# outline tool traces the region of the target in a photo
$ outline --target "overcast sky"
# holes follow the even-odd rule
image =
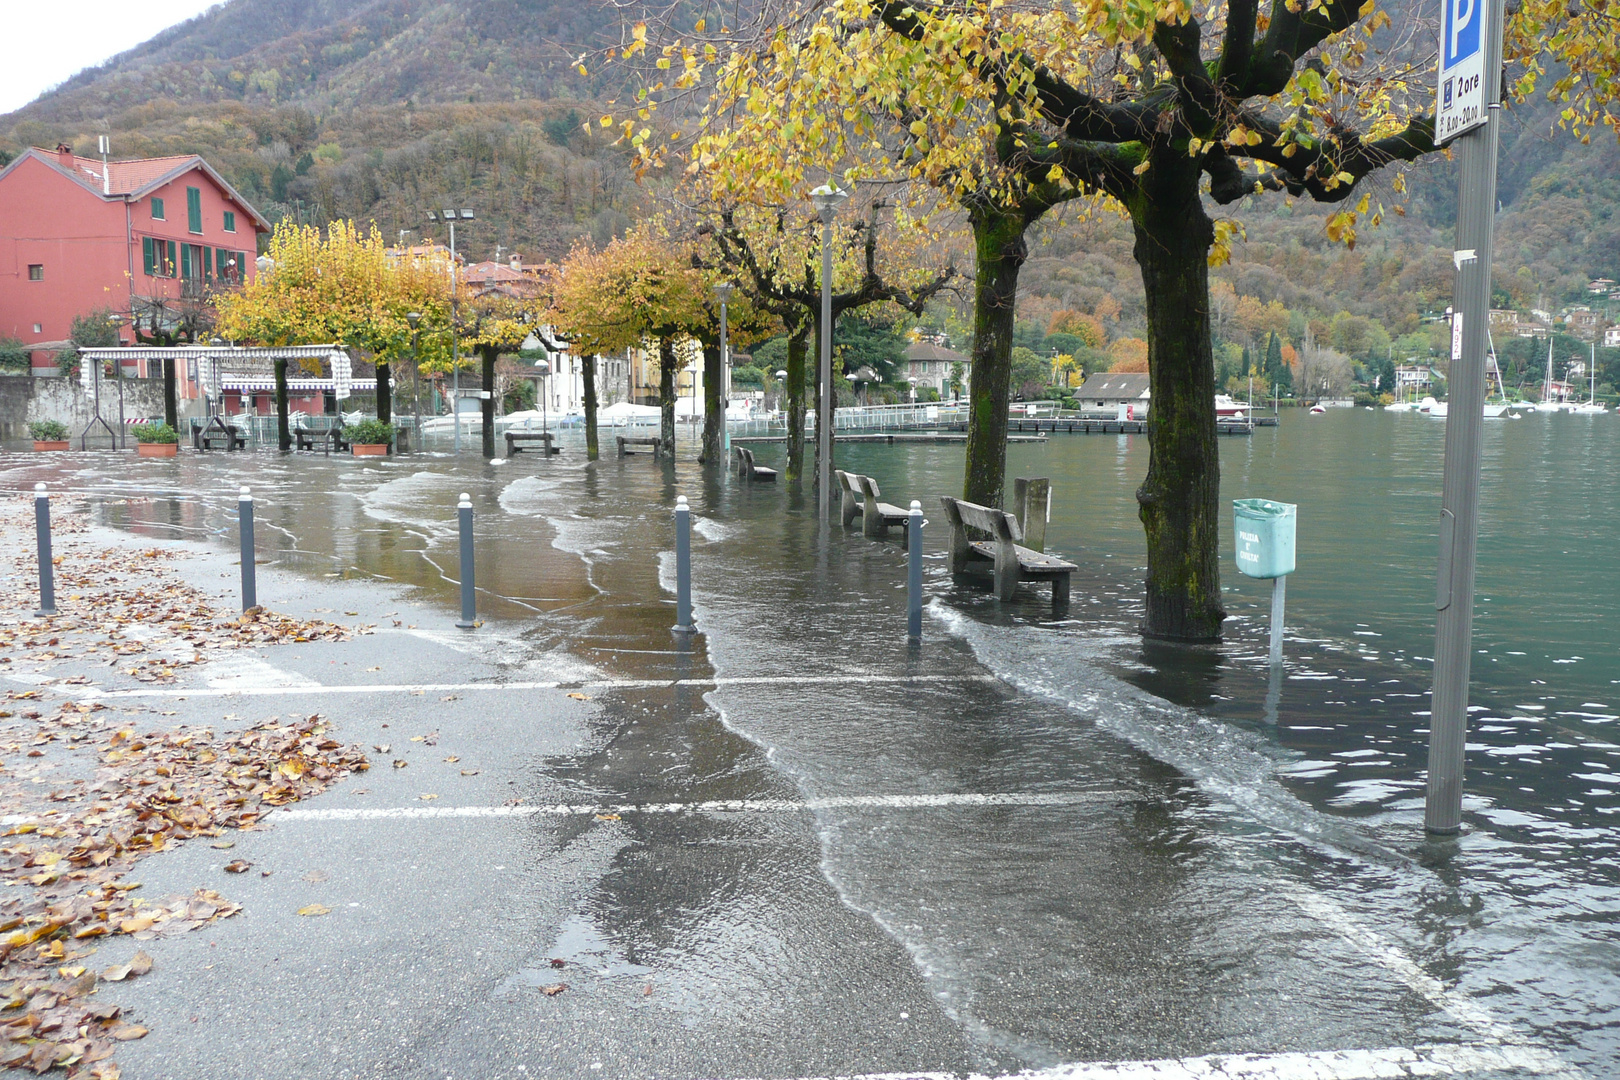
[[[15,110],[86,67],[93,66],[154,36],[161,30],[205,11],[219,0],[11,0],[5,20],[7,45],[4,62],[0,64],[0,114]]]

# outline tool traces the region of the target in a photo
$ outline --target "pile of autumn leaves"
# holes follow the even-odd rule
[[[126,934],[138,941],[198,928],[241,910],[213,889],[149,901],[126,875],[141,857],[192,839],[230,848],[227,830],[256,828],[266,811],[317,794],[330,784],[369,766],[359,747],[338,743],[319,716],[273,719],[231,733],[186,726],[161,731],[100,703],[71,701],[72,686],[88,680],[78,673],[0,698],[0,753],[21,755],[19,764],[0,763],[0,809],[18,824],[0,833],[0,876],[9,886],[0,902],[0,1065],[44,1071],[63,1067],[71,1077],[117,1080],[119,1068],[111,1059],[118,1042],[143,1037],[147,1030],[122,1018],[120,1006],[101,997],[102,985],[145,975],[153,959],[139,950],[129,962],[103,967],[94,958],[102,939]],[[255,611],[242,616],[216,611],[210,597],[184,583],[164,552],[107,550],[90,545],[83,516],[69,510],[55,521],[58,616],[29,618],[37,602],[33,581],[31,499],[0,508],[0,534],[12,540],[14,576],[0,591],[0,661],[40,673],[69,663],[79,672],[98,660],[145,682],[172,682],[176,666],[203,661],[208,650],[283,642],[345,639],[349,628]],[[42,786],[43,770],[27,768],[55,745],[62,781]],[[225,869],[247,870],[239,860]]]

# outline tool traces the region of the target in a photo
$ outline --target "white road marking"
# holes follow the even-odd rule
[[[266,821],[322,821],[518,817],[566,817],[614,814],[672,814],[722,812],[751,813],[782,813],[851,808],[908,809],[1015,806],[1020,807],[1066,806],[1097,802],[1110,802],[1129,797],[1134,793],[1123,791],[1056,793],[958,793],[907,795],[852,795],[799,800],[716,800],[697,802],[601,804],[552,804],[448,807],[304,808],[277,809],[266,815]]]
[[[1458,1044],[1384,1049],[1221,1055],[1175,1059],[1077,1063],[1005,1075],[996,1080],[1383,1080],[1412,1077],[1461,1077],[1486,1073],[1574,1078],[1580,1075],[1549,1053],[1532,1047]],[[967,1076],[953,1072],[900,1072],[854,1076],[810,1078],[804,1080],[991,1080],[977,1073]]]
[[[881,684],[994,683],[1000,681],[993,675],[926,675],[833,674],[664,679],[612,679],[577,682],[561,681],[534,681],[453,683],[321,685],[295,686],[184,687],[172,686],[105,691],[92,689],[74,695],[77,700],[100,700],[138,698],[204,698],[238,696],[347,695],[394,693],[520,691],[564,689],[598,690],[765,685],[860,685]]]

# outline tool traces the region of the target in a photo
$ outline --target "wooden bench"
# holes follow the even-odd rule
[[[542,452],[548,455],[561,453],[561,448],[554,444],[554,434],[549,432],[534,433],[507,431],[505,437],[508,458],[527,448],[519,444],[526,443],[540,443]]]
[[[868,476],[857,476],[863,498],[862,509],[863,535],[876,540],[886,538],[890,526],[900,526],[907,534],[906,541],[909,545],[909,511],[881,500],[881,492],[875,480]]]
[[[1003,511],[948,497],[940,498],[952,530],[948,563],[953,575],[992,576],[994,593],[1003,601],[1011,600],[1019,581],[1051,581],[1054,612],[1067,606],[1070,589],[1070,575],[1078,566],[1020,545],[1022,534],[1015,517]],[[974,539],[974,534],[985,535],[988,539]]]
[[[734,452],[739,476],[747,481],[773,482],[777,480],[778,474],[777,470],[757,465],[751,450],[743,446],[734,446]]]
[[[862,493],[860,487],[860,475],[834,469],[834,473],[839,482],[841,491],[841,520],[843,527],[848,528],[862,512]]]
[[[216,416],[211,418],[204,424],[194,427],[193,432],[194,449],[205,451],[211,448],[210,443],[220,442],[224,444],[223,448],[232,452],[246,447],[246,436]]]
[[[615,436],[619,457],[643,452],[647,452],[656,458],[661,455],[662,447],[661,440],[656,437],[635,437]],[[629,447],[647,447],[645,451],[633,449]]]
[[[318,448],[328,455],[335,451],[341,453],[349,450],[349,444],[343,438],[341,428],[334,427],[319,431],[313,431],[300,427],[294,431],[296,449],[301,451],[306,450],[313,451]]]

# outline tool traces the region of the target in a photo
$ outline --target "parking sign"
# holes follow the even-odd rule
[[[1436,144],[1442,144],[1487,121],[1484,76],[1485,68],[1488,0],[1442,0],[1443,15],[1439,59],[1436,112]]]

